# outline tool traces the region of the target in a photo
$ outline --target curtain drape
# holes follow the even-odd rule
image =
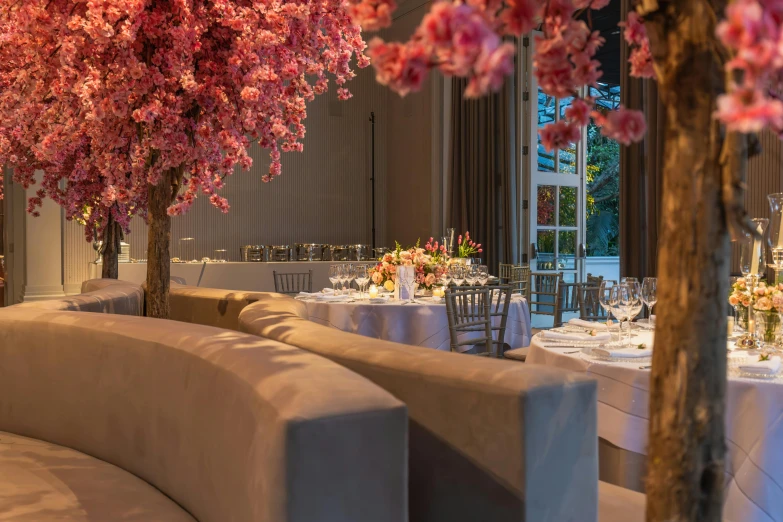
[[[465,99],[462,94],[468,81],[454,78],[451,83],[450,132],[449,144],[447,226],[453,226],[461,233],[468,229],[473,240],[483,245],[483,252],[480,256],[488,266],[491,273],[498,273],[498,263],[511,261],[512,251],[513,195],[512,112],[511,88],[509,81],[500,92],[477,99]]]
[[[642,80],[629,77],[628,46],[623,40],[621,47],[621,97],[625,107],[644,111],[647,121],[648,130],[643,142],[626,147],[621,147],[620,170],[620,272],[622,276],[644,277],[656,276],[659,222],[661,211],[661,200],[665,113],[658,96],[657,86],[653,80]],[[622,0],[622,20],[626,19],[629,8],[629,0]]]

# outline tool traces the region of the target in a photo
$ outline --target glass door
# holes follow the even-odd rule
[[[563,272],[565,282],[581,282],[584,275],[584,221],[585,146],[584,139],[569,148],[551,152],[544,150],[537,131],[547,124],[563,119],[572,99],[557,100],[541,92],[529,66],[522,74],[526,77],[521,84],[526,86],[527,114],[529,118],[527,136],[527,161],[529,176],[529,233],[530,243],[529,254],[531,270],[541,272]],[[526,63],[532,64],[532,38],[525,47]]]

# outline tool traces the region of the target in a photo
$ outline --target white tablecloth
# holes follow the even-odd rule
[[[730,369],[727,394],[726,429],[727,456],[724,522],[783,522],[783,378],[779,377],[772,381],[736,377],[736,370]],[[639,369],[650,362],[607,362],[596,360],[582,353],[570,354],[576,348],[544,348],[544,340],[540,333],[532,338],[526,364],[545,364],[587,373],[598,379],[598,435],[622,449],[646,455],[648,423],[649,371]],[[635,343],[645,342],[650,334],[642,333]]]
[[[343,303],[334,303],[305,300],[310,320],[345,331],[400,343],[450,351],[450,338],[445,304],[427,302],[423,300],[404,305],[391,299],[388,303],[377,304],[360,300]],[[528,306],[526,300],[521,297],[514,297],[511,302],[504,341],[512,348],[524,347],[529,345],[531,334]],[[466,351],[470,346],[462,346]]]

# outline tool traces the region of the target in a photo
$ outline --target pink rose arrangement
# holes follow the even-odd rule
[[[419,242],[413,247],[404,250],[398,242],[394,251],[386,254],[380,259],[378,263],[371,271],[371,279],[373,284],[393,289],[393,285],[396,280],[397,266],[414,266],[416,274],[416,281],[419,286],[429,289],[438,284],[447,269],[448,255],[443,245],[439,245],[430,238],[424,248],[419,247]]]
[[[457,257],[462,258],[466,258],[478,253],[482,253],[483,251],[481,243],[476,243],[470,238],[469,231],[466,231],[465,234],[458,237],[458,246]]]
[[[758,287],[752,290],[747,285],[745,278],[739,278],[734,283],[728,300],[731,305],[735,307],[744,307],[746,308],[752,304],[754,309],[758,311],[766,311],[783,312],[783,283],[775,285],[768,285],[764,282],[760,282]]]

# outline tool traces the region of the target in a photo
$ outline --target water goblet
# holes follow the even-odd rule
[[[356,266],[356,282],[359,288],[359,299],[362,299],[363,291],[365,286],[369,280],[369,266],[365,264],[360,264]]]
[[[648,314],[650,318],[650,322],[652,323],[652,311],[654,306],[657,301],[657,278],[653,277],[645,277],[642,284],[641,295],[642,299],[648,308]]]
[[[489,273],[487,265],[478,265],[478,281],[481,286],[485,286],[489,279]]]
[[[452,280],[452,277],[450,272],[447,268],[442,274],[440,277],[440,280],[444,289],[448,288],[448,287]]]
[[[607,317],[607,325],[610,323],[613,309],[612,302],[612,288],[616,285],[616,281],[610,280],[603,280],[600,285],[599,290],[599,303],[606,313]]]
[[[474,286],[479,276],[478,271],[478,265],[472,265],[472,264],[467,267],[467,272],[465,276],[465,280],[469,286]]]
[[[462,265],[458,264],[453,264],[449,269],[450,274],[452,279],[454,283],[457,287],[461,286],[465,280],[465,269]]]
[[[329,277],[328,275],[329,280],[332,284],[333,293],[336,295],[337,292],[335,288],[335,285],[341,282],[341,269],[339,264],[334,264],[329,266]]]

